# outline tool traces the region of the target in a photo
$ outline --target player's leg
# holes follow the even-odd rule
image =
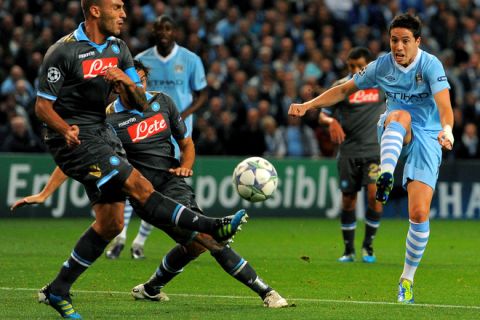
[[[376,186],[375,181],[379,174],[379,159],[375,158],[373,159],[366,159],[364,167],[364,184],[366,185],[368,206],[365,218],[365,236],[362,245],[362,261],[368,263],[374,263],[376,259],[373,248],[373,241],[380,225],[380,221],[383,211],[383,207],[381,203],[376,200]]]
[[[127,232],[129,223],[131,219],[133,213],[133,209],[128,199],[125,203],[124,216],[124,226],[121,233],[111,242],[109,246],[105,252],[106,258],[111,259],[117,259],[121,253],[124,248],[127,236]]]
[[[342,234],[344,243],[344,251],[342,256],[337,260],[340,262],[351,262],[355,261],[355,249],[354,245],[356,225],[356,216],[355,209],[357,197],[357,192],[351,193],[343,192],[342,195],[341,225]]]
[[[398,110],[390,113],[387,117],[384,123],[384,129],[382,130],[380,142],[380,152],[381,156],[380,169],[381,172],[376,182],[377,186],[376,199],[381,203],[385,204],[393,187],[393,174],[402,150],[404,144],[408,144],[411,140],[411,117],[409,113],[405,111]]]
[[[221,244],[214,240],[210,235],[197,233],[193,241],[183,246],[178,245],[167,254],[162,260],[162,262],[150,279],[145,283],[139,285],[132,289],[132,295],[137,299],[146,299],[154,301],[165,301],[169,298],[160,290],[177,275],[182,272],[184,267],[190,262],[208,249],[213,256],[226,272],[258,294],[263,301],[266,307],[276,308],[288,306],[288,302],[282,297],[259,277],[249,263],[241,257],[227,245]]]
[[[86,231],[77,242],[70,256],[64,263],[55,279],[48,285],[43,288],[39,291],[39,301],[50,305],[64,317],[77,318],[81,318],[75,310],[74,310],[70,296],[70,289],[72,285],[78,278],[83,273],[88,269],[103,252],[108,243],[120,232],[123,227],[123,214],[124,202],[117,202],[115,203],[98,203],[93,206],[96,216],[96,220]]]
[[[203,239],[198,239],[209,249],[211,254],[222,268],[233,277],[259,295],[263,302],[265,307],[274,308],[288,307],[288,302],[282,297],[262,279],[258,275],[250,263],[233,250],[229,245],[219,246],[215,244],[215,240],[208,237],[203,237]]]
[[[340,183],[340,188],[342,192],[342,205],[340,218],[341,222],[341,227],[344,245],[344,251],[342,256],[337,260],[340,262],[351,262],[355,261],[355,249],[354,244],[355,240],[356,220],[355,208],[356,208],[357,193],[361,188],[362,172],[358,167],[356,159],[340,157],[337,163],[337,167]]]
[[[403,272],[400,278],[398,298],[398,302],[407,303],[414,303],[413,288],[414,276],[422,258],[428,242],[430,230],[429,225],[429,218],[430,206],[433,195],[433,189],[428,185],[419,181],[412,181],[407,184],[409,214],[410,224],[406,240],[406,252]]]
[[[89,129],[81,129],[79,137],[82,143],[74,148],[67,147],[63,140],[59,142],[52,140],[48,142],[48,146],[57,163],[64,173],[82,183],[91,202],[96,215],[96,220],[86,231],[77,242],[69,258],[63,265],[56,278],[48,285],[41,289],[38,295],[39,301],[50,305],[64,317],[81,318],[72,307],[70,295],[70,288],[77,279],[103,252],[108,243],[121,232],[123,225],[123,214],[125,195],[118,189],[117,185],[122,185],[126,178],[131,173],[131,167],[125,159],[116,152],[114,145],[120,145],[119,141],[107,127]]]
[[[170,224],[194,231],[204,232],[210,234],[217,239],[221,241],[231,238],[245,221],[248,216],[244,210],[240,210],[232,216],[221,218],[213,218],[202,215],[186,207],[154,190],[152,184],[141,175],[137,170],[133,170],[123,186],[124,191],[133,198],[131,201],[136,213],[144,220],[154,225],[161,224]]]
[[[141,224],[140,224],[138,232],[135,238],[132,243],[131,250],[131,255],[133,259],[143,259],[145,258],[144,251],[144,245],[153,228],[153,226],[147,222],[143,220],[141,220]]]
[[[178,244],[163,257],[159,266],[148,281],[133,288],[131,293],[135,299],[145,299],[153,301],[168,301],[169,299],[167,295],[160,290],[175,277],[181,273],[186,265],[197,257],[206,250],[203,246],[195,243],[191,243],[188,245],[184,245]]]
[[[378,229],[380,225],[380,221],[383,211],[381,202],[376,201],[376,185],[373,183],[367,185],[367,190],[368,206],[367,211],[365,217],[365,236],[362,245],[362,261],[368,263],[372,263],[376,262],[376,258],[374,254],[373,245],[373,241],[376,235]]]

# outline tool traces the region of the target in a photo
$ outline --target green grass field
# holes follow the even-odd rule
[[[407,220],[383,220],[375,244],[378,263],[369,265],[360,262],[341,264],[335,261],[343,249],[338,221],[309,219],[256,219],[252,217],[232,246],[252,264],[260,276],[285,297],[292,306],[286,309],[274,310],[263,308],[261,300],[247,288],[225,273],[207,253],[194,262],[163,290],[171,297],[166,303],[134,301],[128,293],[132,287],[147,280],[154,271],[163,255],[174,243],[156,229],[146,244],[147,259],[140,261],[131,260],[127,247],[118,261],[110,261],[102,257],[77,281],[72,290],[75,308],[87,319],[320,319],[480,319],[480,221],[432,221],[429,245],[416,275],[415,290],[416,305],[408,306],[395,304],[398,277],[403,267],[405,237],[408,226]],[[54,310],[36,302],[37,290],[53,278],[68,255],[79,236],[92,221],[87,219],[36,220],[2,219],[0,223],[0,319],[59,319]],[[133,240],[139,221],[134,219],[129,230],[129,240]],[[357,252],[363,236],[363,222],[357,229]]]

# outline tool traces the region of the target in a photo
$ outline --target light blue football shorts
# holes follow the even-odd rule
[[[402,185],[406,190],[406,187],[408,180],[414,180],[422,182],[428,185],[434,190],[438,179],[439,169],[442,159],[442,152],[441,147],[437,140],[438,131],[437,133],[425,130],[421,127],[412,123],[412,140],[408,145],[404,145],[401,152],[400,157],[405,164],[402,181]],[[384,124],[387,114],[383,114],[380,118],[377,125],[377,136],[379,143],[384,130]]]

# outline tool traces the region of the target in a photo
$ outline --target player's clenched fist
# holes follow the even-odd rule
[[[79,127],[75,125],[73,125],[68,128],[68,129],[63,135],[66,142],[69,147],[74,147],[80,144],[81,142],[78,137],[79,133]]]
[[[116,67],[110,67],[105,70],[104,77],[107,82],[120,83],[122,83],[126,85],[129,85],[133,83],[132,81],[120,68]]]
[[[306,105],[302,104],[291,104],[288,111],[288,115],[296,117],[300,117],[302,116],[306,113],[307,109]]]
[[[443,129],[439,134],[438,137],[438,141],[442,147],[444,149],[448,150],[452,150],[454,141],[454,139],[451,126],[449,125],[445,125]]]

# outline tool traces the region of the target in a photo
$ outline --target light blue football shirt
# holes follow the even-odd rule
[[[360,89],[365,89],[373,87],[379,87],[385,92],[386,98],[386,113],[396,110],[405,110],[409,112],[412,118],[412,125],[422,127],[427,133],[436,134],[442,129],[438,111],[433,95],[445,89],[450,89],[444,69],[440,61],[434,56],[424,51],[419,49],[414,61],[408,66],[404,67],[395,62],[391,53],[385,54],[369,64],[365,69],[354,75],[353,79],[356,86]]]
[[[162,57],[154,46],[138,54],[135,58],[141,62],[150,69],[147,85],[147,91],[159,91],[168,95],[172,98],[181,113],[190,106],[193,100],[193,92],[203,90],[207,85],[204,67],[199,56],[185,48],[175,44],[170,54],[166,57]],[[185,121],[188,131],[188,135],[191,136],[192,132],[193,119],[190,115]]]

